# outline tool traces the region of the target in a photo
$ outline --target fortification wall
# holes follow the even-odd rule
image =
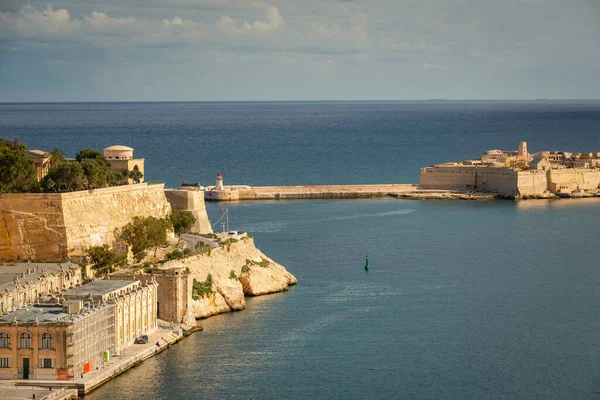
[[[548,171],[543,171],[532,170],[530,171],[520,171],[518,174],[518,188],[520,196],[531,197],[542,196],[548,189]]]
[[[443,166],[437,167],[426,167],[421,169],[419,185],[426,189],[469,191],[492,192],[504,196],[514,196],[517,192],[518,173],[511,169],[490,167],[460,166]]]
[[[425,189],[458,190],[473,190],[475,186],[476,176],[476,171],[474,167],[460,166],[454,167],[429,167],[421,168],[420,175],[419,186]]]
[[[204,192],[200,191],[187,190],[165,189],[165,195],[172,208],[174,209],[191,212],[196,218],[196,221],[194,225],[191,229],[190,233],[197,233],[204,234],[213,232],[206,210],[204,198]]]
[[[151,185],[141,184],[59,194],[0,194],[0,208],[2,219],[0,223],[0,258],[9,259],[27,259],[43,261],[61,260],[85,255],[86,249],[93,245],[112,244],[121,228],[135,216],[146,216],[165,217],[170,211],[170,207],[164,195],[164,185]]]
[[[578,188],[582,190],[597,190],[600,184],[600,170],[592,169],[588,169],[568,168],[570,169],[554,170],[550,170],[548,176],[549,183],[548,184],[549,188],[554,192],[558,192],[562,189],[574,190]]]

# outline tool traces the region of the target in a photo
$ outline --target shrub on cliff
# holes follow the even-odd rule
[[[27,156],[27,149],[26,145],[19,143],[17,139],[12,142],[8,140],[0,138],[0,192],[10,193],[13,192],[34,192],[39,191],[39,185],[36,179],[36,175],[33,162]]]
[[[45,192],[68,192],[81,190],[85,189],[88,183],[87,179],[84,174],[84,170],[79,163],[65,162],[57,165],[49,170],[48,174],[42,179],[41,186]]]

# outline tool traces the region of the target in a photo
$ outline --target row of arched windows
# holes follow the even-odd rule
[[[19,349],[30,349],[32,344],[32,334],[28,332],[22,332],[19,336]],[[42,341],[42,349],[52,349],[53,341],[53,336],[50,332],[46,332],[41,335]],[[0,332],[0,348],[10,348],[10,335],[6,332]]]

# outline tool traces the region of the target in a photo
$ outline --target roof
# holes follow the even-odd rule
[[[63,271],[67,271],[70,269],[79,269],[79,266],[70,262],[64,263],[20,263],[0,264],[0,292],[10,291],[15,288],[14,277],[19,275],[19,282],[22,286],[29,282],[34,282],[39,280],[43,274],[45,269],[47,273],[57,273]]]
[[[105,151],[109,151],[113,150],[114,151],[132,151],[135,149],[126,146],[120,145],[115,145],[102,149]]]
[[[27,150],[27,153],[31,156],[33,156],[45,158],[50,157],[50,155],[49,153],[42,150]]]
[[[35,322],[37,317],[37,322],[42,323],[53,323],[61,320],[65,320],[70,316],[63,312],[62,306],[58,305],[52,305],[50,306],[37,306],[19,309],[2,316],[0,316],[0,323],[12,322],[16,318],[18,322],[26,323],[29,322]]]
[[[62,296],[65,298],[71,297],[92,296],[102,296],[113,292],[131,285],[137,282],[136,280],[98,280],[75,287],[63,292]]]

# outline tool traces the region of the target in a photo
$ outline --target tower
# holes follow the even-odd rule
[[[223,181],[221,173],[218,173],[216,180],[216,183],[215,190],[223,190]]]
[[[528,142],[520,142],[518,148],[518,155],[521,156],[527,157],[528,156],[527,143]]]

